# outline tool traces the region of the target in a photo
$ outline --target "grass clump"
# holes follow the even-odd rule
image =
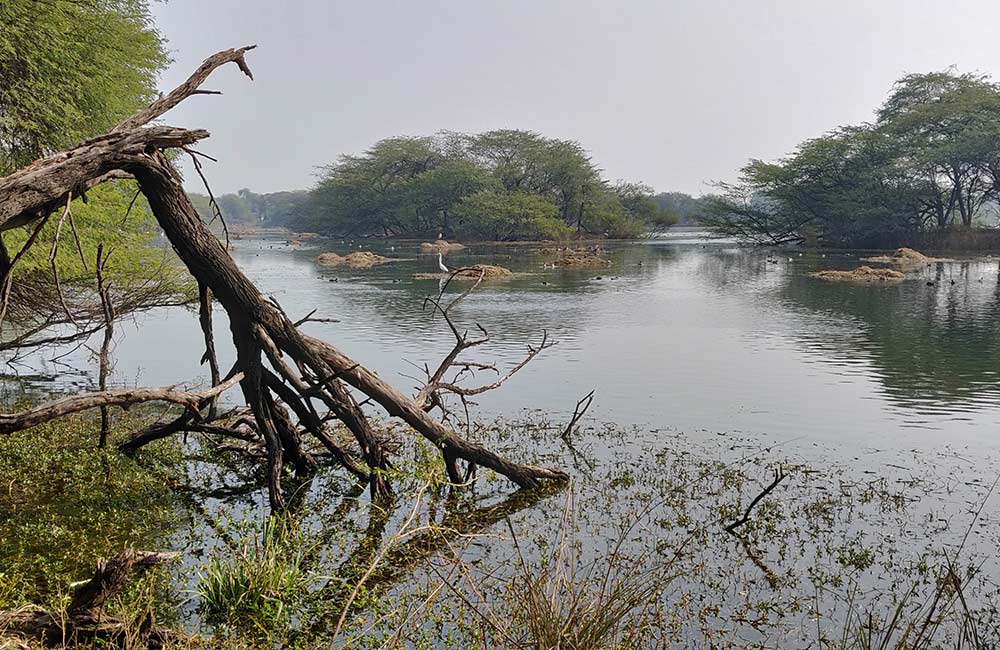
[[[217,553],[210,559],[201,573],[197,589],[201,608],[210,622],[217,624],[249,624],[264,632],[279,630],[287,625],[297,605],[301,604],[308,592],[309,575],[303,565],[308,550],[305,538],[299,528],[290,520],[276,516],[269,516],[260,530],[255,530],[234,543],[230,553]]]

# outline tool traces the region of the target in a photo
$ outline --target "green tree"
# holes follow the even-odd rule
[[[754,160],[743,168],[738,184],[720,185],[721,195],[711,198],[703,222],[721,233],[764,243],[804,242],[847,247],[892,247],[928,230],[943,230],[957,224],[969,227],[997,202],[1000,185],[996,182],[1000,171],[1000,88],[980,75],[962,75],[950,71],[905,77],[896,84],[873,124],[840,128],[824,136],[803,142],[791,155],[774,163]]]
[[[649,229],[657,229],[674,225],[679,222],[679,216],[668,209],[661,207],[653,195],[653,188],[643,184],[620,181],[614,186],[614,191],[628,219]]]
[[[156,97],[156,75],[169,62],[163,39],[152,25],[147,0],[3,0],[0,4],[0,175],[7,174],[41,156],[105,131]]]
[[[997,192],[996,162],[1000,156],[1000,88],[983,75],[961,74],[949,71],[907,75],[898,81],[877,115],[877,127],[900,142],[907,165],[915,181],[923,183],[927,191],[924,211],[934,218],[937,226],[942,229],[955,220],[970,228],[976,214]]]
[[[309,220],[316,228],[327,233],[369,235],[471,236],[472,231],[496,231],[497,224],[490,217],[490,229],[455,225],[455,210],[461,206],[466,217],[475,212],[476,224],[484,225],[488,217],[478,211],[494,204],[505,214],[513,215],[526,206],[524,195],[538,198],[529,211],[534,213],[536,207],[554,205],[558,219],[575,232],[626,237],[641,235],[651,226],[662,225],[667,218],[649,201],[650,189],[636,185],[623,195],[628,204],[624,204],[615,189],[606,182],[579,142],[546,138],[533,132],[507,129],[475,134],[443,132],[433,137],[383,139],[360,156],[345,156],[326,168],[311,195]],[[531,239],[537,236],[537,229],[531,220],[520,220],[525,232],[505,231],[503,238]],[[554,231],[546,226],[545,231],[560,236],[567,228]],[[462,203],[472,195],[479,198]],[[522,198],[500,198],[506,195]]]
[[[557,206],[545,198],[523,192],[481,191],[464,197],[455,209],[455,230],[459,237],[494,241],[508,241],[522,239],[544,240],[566,238],[573,230],[560,218]]]
[[[104,132],[154,99],[157,75],[168,62],[163,39],[152,24],[147,0],[3,0],[0,4],[0,175],[7,174],[35,159]],[[96,252],[99,244],[112,253],[106,267],[106,279],[112,283],[116,313],[121,316],[162,304],[171,304],[191,298],[191,284],[180,275],[168,249],[156,244],[157,231],[144,201],[136,199],[135,183],[118,181],[95,188],[85,197],[74,197],[70,206],[75,228],[64,221],[54,263],[63,291],[55,283],[48,259],[62,214],[51,215],[36,241],[11,272],[9,260],[28,242],[29,231],[17,229],[3,233],[0,245],[0,278],[15,273],[6,320],[19,326],[16,334],[39,333],[47,326],[76,321],[75,334],[82,335],[104,318],[94,291]]]
[[[436,228],[443,237],[452,237],[455,232],[450,218],[455,208],[465,197],[487,189],[498,189],[495,180],[484,170],[478,167],[470,161],[458,158],[446,160],[435,167],[415,177],[410,181],[408,189],[409,201],[427,217],[432,231]]]

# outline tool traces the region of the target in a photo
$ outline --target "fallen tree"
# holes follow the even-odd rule
[[[456,484],[464,481],[458,462],[467,462],[465,477],[478,465],[492,469],[522,487],[534,487],[542,481],[562,481],[568,477],[561,469],[515,463],[460,435],[447,422],[447,414],[438,420],[430,412],[443,402],[435,396],[441,392],[477,394],[477,389],[460,389],[435,374],[413,400],[331,344],[305,334],[298,329],[304,320],[292,321],[275,301],[267,299],[237,266],[223,243],[209,230],[184,192],[180,175],[164,152],[172,147],[190,154],[201,174],[196,152],[189,147],[209,135],[206,131],[148,125],[191,95],[210,93],[199,88],[216,68],[233,62],[252,80],[244,55],[255,46],[222,51],[210,57],[183,84],[103,135],[86,141],[69,150],[43,158],[0,180],[0,231],[41,223],[75,197],[110,179],[134,178],[175,252],[201,287],[201,322],[206,341],[205,359],[213,367],[213,384],[221,385],[237,378],[254,423],[253,429],[267,449],[267,477],[271,509],[280,510],[285,506],[280,480],[286,462],[302,473],[313,471],[317,463],[302,442],[302,434],[315,436],[337,458],[348,459],[323,428],[332,420],[339,420],[351,431],[360,449],[373,498],[380,499],[392,492],[385,474],[390,465],[384,446],[356,394],[381,407],[390,417],[399,418],[440,450],[449,479]],[[226,310],[238,357],[227,377],[218,377],[211,326],[211,297]],[[192,409],[159,431],[165,436],[200,422],[200,410]],[[4,433],[40,423],[37,417],[6,417]],[[41,411],[59,418],[60,411],[42,406]],[[118,403],[105,397],[94,405]],[[545,346],[529,349],[529,359]],[[449,354],[448,368],[457,361]],[[140,446],[134,439],[125,445]]]

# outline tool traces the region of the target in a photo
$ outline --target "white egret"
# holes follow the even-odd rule
[[[442,272],[446,273],[450,273],[450,271],[443,263],[443,257],[441,253],[439,253],[438,256],[438,262],[439,268]]]

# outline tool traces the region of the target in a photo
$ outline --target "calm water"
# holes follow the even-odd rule
[[[738,432],[769,440],[797,440],[881,448],[924,447],[941,443],[987,449],[1000,448],[1000,280],[997,261],[986,259],[936,264],[895,286],[831,285],[806,276],[819,268],[854,268],[858,255],[785,252],[768,261],[769,252],[709,241],[693,233],[678,233],[662,239],[609,245],[610,270],[545,270],[535,246],[475,247],[446,257],[450,266],[481,262],[501,264],[517,272],[514,280],[484,285],[456,309],[456,319],[470,328],[479,322],[491,332],[494,342],[471,359],[515,364],[529,343],[538,343],[543,329],[557,342],[504,387],[479,399],[481,415],[516,415],[529,408],[564,416],[581,396],[595,388],[597,398],[590,412],[593,419],[690,432]],[[308,331],[329,340],[398,385],[416,386],[417,367],[440,359],[452,342],[443,322],[421,308],[423,297],[437,292],[438,280],[415,280],[415,274],[436,272],[436,256],[421,255],[416,244],[363,244],[398,261],[371,270],[321,269],[312,262],[319,252],[357,250],[357,243],[323,242],[294,251],[278,239],[234,241],[236,259],[252,279],[296,318],[316,308],[318,316],[340,319],[338,323],[308,325]],[[200,334],[195,312],[176,308],[143,316],[120,327],[115,355],[117,383],[159,385],[202,379]],[[44,368],[60,374],[60,384],[88,384],[91,360],[80,350]],[[219,317],[217,339],[227,340],[226,323]],[[223,345],[223,365],[233,352]]]

